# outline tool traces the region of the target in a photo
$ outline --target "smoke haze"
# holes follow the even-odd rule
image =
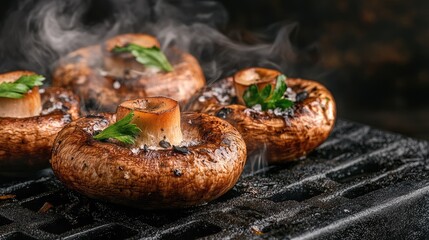
[[[136,32],[154,34],[160,41],[162,47],[175,46],[192,54],[200,61],[208,82],[230,75],[238,69],[250,66],[257,66],[274,68],[290,74],[295,70],[294,65],[298,56],[289,39],[290,34],[296,28],[295,24],[282,24],[266,29],[269,34],[259,33],[252,36],[257,39],[258,44],[249,45],[232,40],[218,30],[224,28],[228,20],[228,14],[222,5],[215,1],[168,1],[164,0],[158,1],[116,0],[105,1],[97,0],[90,1],[80,0],[64,0],[60,1],[50,0],[36,1],[24,0],[13,6],[6,15],[3,26],[1,27],[0,54],[3,60],[0,64],[0,72],[22,69],[32,70],[45,75],[49,77],[57,59],[69,52],[81,47],[97,43],[107,38],[121,33]]]

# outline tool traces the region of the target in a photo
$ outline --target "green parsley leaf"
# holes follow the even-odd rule
[[[284,75],[279,75],[277,78],[276,85],[273,93],[271,98],[272,100],[276,100],[281,99],[284,95],[285,91],[286,93],[287,86],[285,82],[286,78]]]
[[[119,53],[126,52],[130,52],[136,59],[140,63],[147,66],[154,66],[159,68],[165,71],[169,72],[173,70],[173,68],[167,59],[165,55],[161,52],[159,48],[155,46],[149,48],[143,47],[139,45],[130,43],[123,47],[116,47],[112,49],[112,52]]]
[[[34,87],[36,86],[40,86],[43,84],[43,80],[46,78],[40,75],[37,75],[33,74],[35,75],[30,75],[22,76],[19,78],[14,82],[5,82],[0,84],[0,97],[11,98],[13,98],[18,99],[23,97],[25,93],[26,93]]]
[[[247,88],[243,94],[243,100],[245,101],[246,105],[250,107],[255,105],[259,103],[260,101],[257,85],[256,87],[255,83]]]
[[[293,106],[294,103],[290,100],[283,98],[285,91],[286,93],[287,86],[285,82],[286,78],[284,75],[279,75],[277,78],[276,84],[274,89],[272,89],[271,85],[266,85],[260,92],[255,84],[253,84],[246,89],[243,95],[243,99],[247,107],[252,107],[257,104],[261,104],[262,110],[265,110],[278,108],[285,109]]]
[[[101,132],[94,136],[94,139],[99,140],[105,140],[111,138],[115,139],[123,143],[129,144],[133,144],[138,134],[141,130],[142,129],[138,128],[136,124],[131,124],[132,119],[134,115],[134,111],[129,113],[125,117],[113,124],[108,127]]]
[[[271,85],[266,85],[259,94],[260,96],[260,98],[265,99],[267,99],[271,94]]]
[[[293,102],[287,99],[280,99],[275,102],[275,107],[282,108],[280,109],[285,109],[293,106]]]

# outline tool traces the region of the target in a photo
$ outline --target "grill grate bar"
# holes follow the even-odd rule
[[[319,200],[324,201],[328,201],[337,197],[338,196],[343,196],[348,192],[352,190],[356,189],[369,184],[373,184],[382,180],[384,180],[391,177],[420,165],[421,163],[416,162],[408,164],[404,165],[403,165],[393,170],[389,171],[386,172],[379,175],[376,175],[372,178],[365,181],[360,181],[355,184],[347,186],[335,192],[336,193],[322,198]]]
[[[358,221],[362,221],[363,219],[368,218],[380,212],[384,211],[388,208],[394,208],[406,202],[411,201],[414,199],[421,198],[429,195],[429,183],[425,186],[409,193],[408,194],[397,197],[386,202],[364,210],[352,215],[345,218],[340,219],[328,225],[311,232],[307,232],[301,235],[291,238],[294,239],[299,239],[303,240],[308,239],[319,239],[323,237],[329,236],[332,232],[338,231],[338,229],[344,228],[354,224],[354,222]]]
[[[359,238],[363,234],[379,239],[385,239],[391,236],[386,232],[393,231],[399,236],[412,232],[415,238],[421,238],[429,234],[429,227],[426,223],[429,215],[429,143],[375,130],[369,127],[344,121],[339,121],[328,141],[304,159],[281,166],[270,166],[258,165],[248,166],[236,186],[221,198],[206,205],[192,208],[169,211],[143,211],[114,205],[92,200],[66,189],[55,178],[51,172],[46,172],[40,177],[33,176],[25,180],[5,178],[0,187],[0,195],[17,195],[12,199],[0,200],[0,239],[78,239],[97,238],[105,240],[110,239],[168,239],[180,237],[189,239],[202,238],[210,239],[227,238],[294,238],[298,239],[327,238]]]
[[[380,153],[384,153],[393,150],[397,151],[398,146],[400,146],[402,141],[400,141],[393,144],[394,145],[389,145],[378,149],[367,154],[363,156],[355,157],[357,158],[347,161],[347,162],[336,167],[325,171],[324,172],[309,176],[294,182],[283,187],[283,191],[287,190],[288,189],[293,189],[294,187],[298,187],[308,182],[314,182],[327,177],[329,174],[340,171],[364,161],[368,158],[375,155],[379,155]]]

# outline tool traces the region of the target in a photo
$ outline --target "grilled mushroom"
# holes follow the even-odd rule
[[[140,64],[131,54],[111,52],[117,46],[127,46],[127,44],[136,44],[143,47],[159,47],[159,42],[152,36],[141,34],[124,34],[112,38],[101,44],[83,48],[70,53],[61,59],[53,75],[53,85],[69,88],[78,93],[86,105],[86,109],[90,110],[114,112],[118,104],[123,101],[142,97],[163,95],[184,103],[194,94],[205,85],[204,76],[197,60],[191,55],[174,48],[167,48],[165,52],[174,69],[170,73]]]
[[[23,97],[18,99],[0,97],[0,173],[13,173],[33,171],[47,166],[54,140],[57,134],[66,124],[79,117],[79,102],[76,96],[68,90],[53,87],[39,90],[38,87],[33,87],[29,92],[25,93]],[[0,74],[0,82],[13,82],[22,76],[34,75],[34,73],[26,71],[18,71],[9,73]]]
[[[288,78],[285,83],[291,90],[289,94],[294,103],[293,107],[282,111],[278,109],[263,111],[257,108],[249,108],[243,105],[243,90],[252,84],[256,84],[259,90],[268,85],[273,85],[281,73],[277,71],[263,68],[250,68],[237,72],[233,77],[222,80],[207,88],[197,95],[195,100],[186,109],[218,116],[232,124],[242,135],[246,143],[249,154],[258,149],[265,148],[268,163],[280,163],[296,159],[304,156],[321,144],[329,135],[334,125],[336,113],[335,102],[330,92],[322,85],[314,81]],[[236,92],[241,93],[236,96]]]
[[[203,204],[220,196],[233,187],[242,172],[246,157],[246,148],[245,143],[238,132],[228,123],[215,117],[198,113],[188,113],[180,114],[177,102],[166,98],[146,98],[126,102],[120,105],[116,114],[104,114],[98,117],[90,117],[82,118],[68,125],[61,131],[56,139],[52,155],[51,164],[55,174],[66,186],[90,197],[125,205],[146,209],[186,207]],[[122,116],[128,115],[131,110],[135,114],[131,122],[135,124],[143,131],[137,136],[135,145],[126,145],[119,143],[115,140],[99,141],[94,139],[93,133],[104,129]]]

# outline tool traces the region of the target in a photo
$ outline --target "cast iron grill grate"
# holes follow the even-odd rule
[[[429,216],[429,143],[375,130],[369,127],[344,121],[339,121],[329,139],[305,159],[282,166],[269,166],[252,173],[248,169],[234,188],[219,199],[206,205],[188,209],[161,211],[142,211],[95,201],[65,189],[49,172],[38,178],[26,180],[0,179],[0,195],[15,195],[14,198],[0,200],[0,239],[138,239],[142,238],[167,239],[271,238],[326,239],[338,238],[375,239],[423,239],[429,235],[429,227],[427,223]]]

